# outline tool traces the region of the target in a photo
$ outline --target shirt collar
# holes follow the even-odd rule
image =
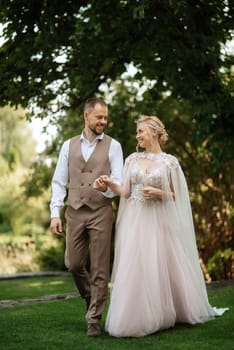
[[[103,140],[104,136],[104,133],[103,133],[99,135],[93,140],[92,144],[93,143],[99,140]],[[86,140],[88,142],[89,142],[85,136],[84,134],[84,130],[83,130],[80,136],[80,139],[81,141]]]

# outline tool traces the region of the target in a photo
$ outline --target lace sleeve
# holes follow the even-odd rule
[[[168,154],[166,154],[165,161],[169,169],[176,169],[180,167],[179,163],[176,157],[172,155]]]
[[[129,175],[133,160],[137,159],[136,158],[136,153],[134,153],[132,154],[126,158],[124,168],[124,173],[123,177],[124,181],[123,184],[123,188],[121,197],[126,198],[127,198],[130,196],[131,192],[131,188],[130,175]]]

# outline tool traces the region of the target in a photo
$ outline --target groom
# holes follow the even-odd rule
[[[121,144],[117,141],[103,133],[108,121],[108,107],[103,100],[95,98],[89,98],[84,105],[84,116],[85,126],[82,133],[64,142],[61,149],[52,181],[52,196],[50,205],[51,217],[50,230],[57,235],[62,233],[62,223],[60,217],[60,211],[63,206],[68,187],[68,204],[65,215],[67,224],[66,250],[68,261],[68,267],[72,274],[76,285],[82,298],[85,300],[87,309],[86,316],[88,336],[97,336],[101,335],[100,324],[101,316],[106,304],[108,290],[111,234],[112,230],[112,198],[115,193],[103,186],[103,192],[94,189],[92,185],[95,179],[104,174],[108,174],[112,180],[120,184],[122,183],[123,158]],[[90,258],[90,274],[86,269],[86,262],[89,252]]]

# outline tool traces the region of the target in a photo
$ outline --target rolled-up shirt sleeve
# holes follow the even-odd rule
[[[123,155],[122,148],[120,144],[117,140],[113,139],[112,140],[110,146],[109,152],[110,170],[110,178],[111,180],[119,185],[122,185],[123,179]],[[102,192],[105,197],[111,198],[117,195],[109,188],[108,188],[106,192]]]
[[[61,209],[64,205],[64,200],[66,196],[67,192],[68,176],[68,160],[69,140],[65,141],[61,148],[58,159],[54,174],[52,180],[52,193],[50,205],[51,218],[56,217],[60,217],[60,213]]]

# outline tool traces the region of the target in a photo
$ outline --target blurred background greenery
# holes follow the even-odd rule
[[[20,1],[2,1],[0,11],[2,38],[0,50],[0,224],[0,273],[13,273],[18,271],[63,270],[64,237],[59,238],[51,235],[48,230],[49,220],[50,182],[60,147],[63,141],[81,131],[83,126],[82,110],[85,99],[94,95],[105,99],[109,105],[110,119],[107,132],[121,142],[125,157],[135,150],[135,119],[142,114],[158,115],[165,124],[170,138],[164,150],[175,155],[179,159],[188,182],[195,223],[197,242],[203,270],[206,280],[232,279],[234,275],[233,230],[234,224],[233,214],[234,142],[233,134],[234,126],[234,80],[233,1],[223,0],[200,1],[151,0],[134,1],[122,0],[114,2],[110,0],[82,1]],[[38,155],[36,151],[36,146],[27,124],[33,118],[48,122],[43,131],[53,124],[57,131],[56,135],[47,141],[45,149]],[[118,205],[118,198],[112,202],[115,215]]]

